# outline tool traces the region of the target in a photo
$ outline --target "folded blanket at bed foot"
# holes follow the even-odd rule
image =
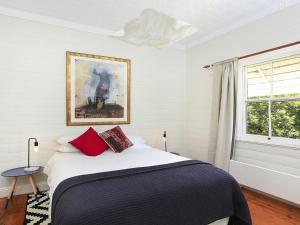
[[[215,221],[229,216],[229,225],[252,225],[247,203],[240,189],[239,185],[233,177],[226,172],[210,164],[195,160],[189,160],[180,162],[156,166],[136,168],[93,174],[77,176],[65,180],[59,184],[54,193],[52,201],[52,224],[55,225],[206,225]]]

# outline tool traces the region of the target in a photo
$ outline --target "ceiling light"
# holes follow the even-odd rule
[[[124,28],[116,33],[111,37],[117,38],[130,43],[137,45],[146,45],[154,47],[163,47],[169,45],[185,38],[197,32],[196,28],[190,24],[176,19],[152,9],[145,9],[140,16],[128,22]]]

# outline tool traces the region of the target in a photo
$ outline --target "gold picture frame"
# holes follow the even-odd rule
[[[120,124],[130,124],[130,91],[131,63],[130,59],[126,59],[67,51],[66,54],[66,122],[67,126],[101,125]]]

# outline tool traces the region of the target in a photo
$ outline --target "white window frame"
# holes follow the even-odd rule
[[[239,77],[238,81],[237,102],[237,119],[236,136],[236,140],[241,141],[253,142],[258,143],[284,146],[300,148],[300,139],[296,139],[280,137],[273,137],[269,140],[267,136],[248,134],[246,133],[247,125],[246,116],[247,116],[246,112],[247,92],[247,79],[245,71],[245,68],[250,65],[259,64],[270,61],[275,60],[275,61],[286,57],[290,57],[294,55],[300,54],[300,45],[296,45],[291,47],[290,47],[270,52],[263,54],[240,60],[239,61]]]

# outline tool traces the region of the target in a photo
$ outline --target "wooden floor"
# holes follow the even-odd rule
[[[262,195],[249,190],[242,189],[248,202],[253,222],[253,225],[300,225],[300,208],[298,208]],[[21,195],[19,196],[14,196],[12,204],[7,210],[4,210],[4,206],[5,200],[0,198],[0,225],[23,225],[25,213],[27,195]]]
[[[19,196],[14,196],[11,202],[11,204],[7,210],[4,209],[5,199],[1,199],[0,197],[0,225],[23,225],[24,221],[27,197],[27,195],[17,195]]]
[[[271,198],[255,192],[249,190],[243,189],[244,194],[247,200],[249,206],[252,219],[253,225],[300,225],[300,208],[287,204]]]

